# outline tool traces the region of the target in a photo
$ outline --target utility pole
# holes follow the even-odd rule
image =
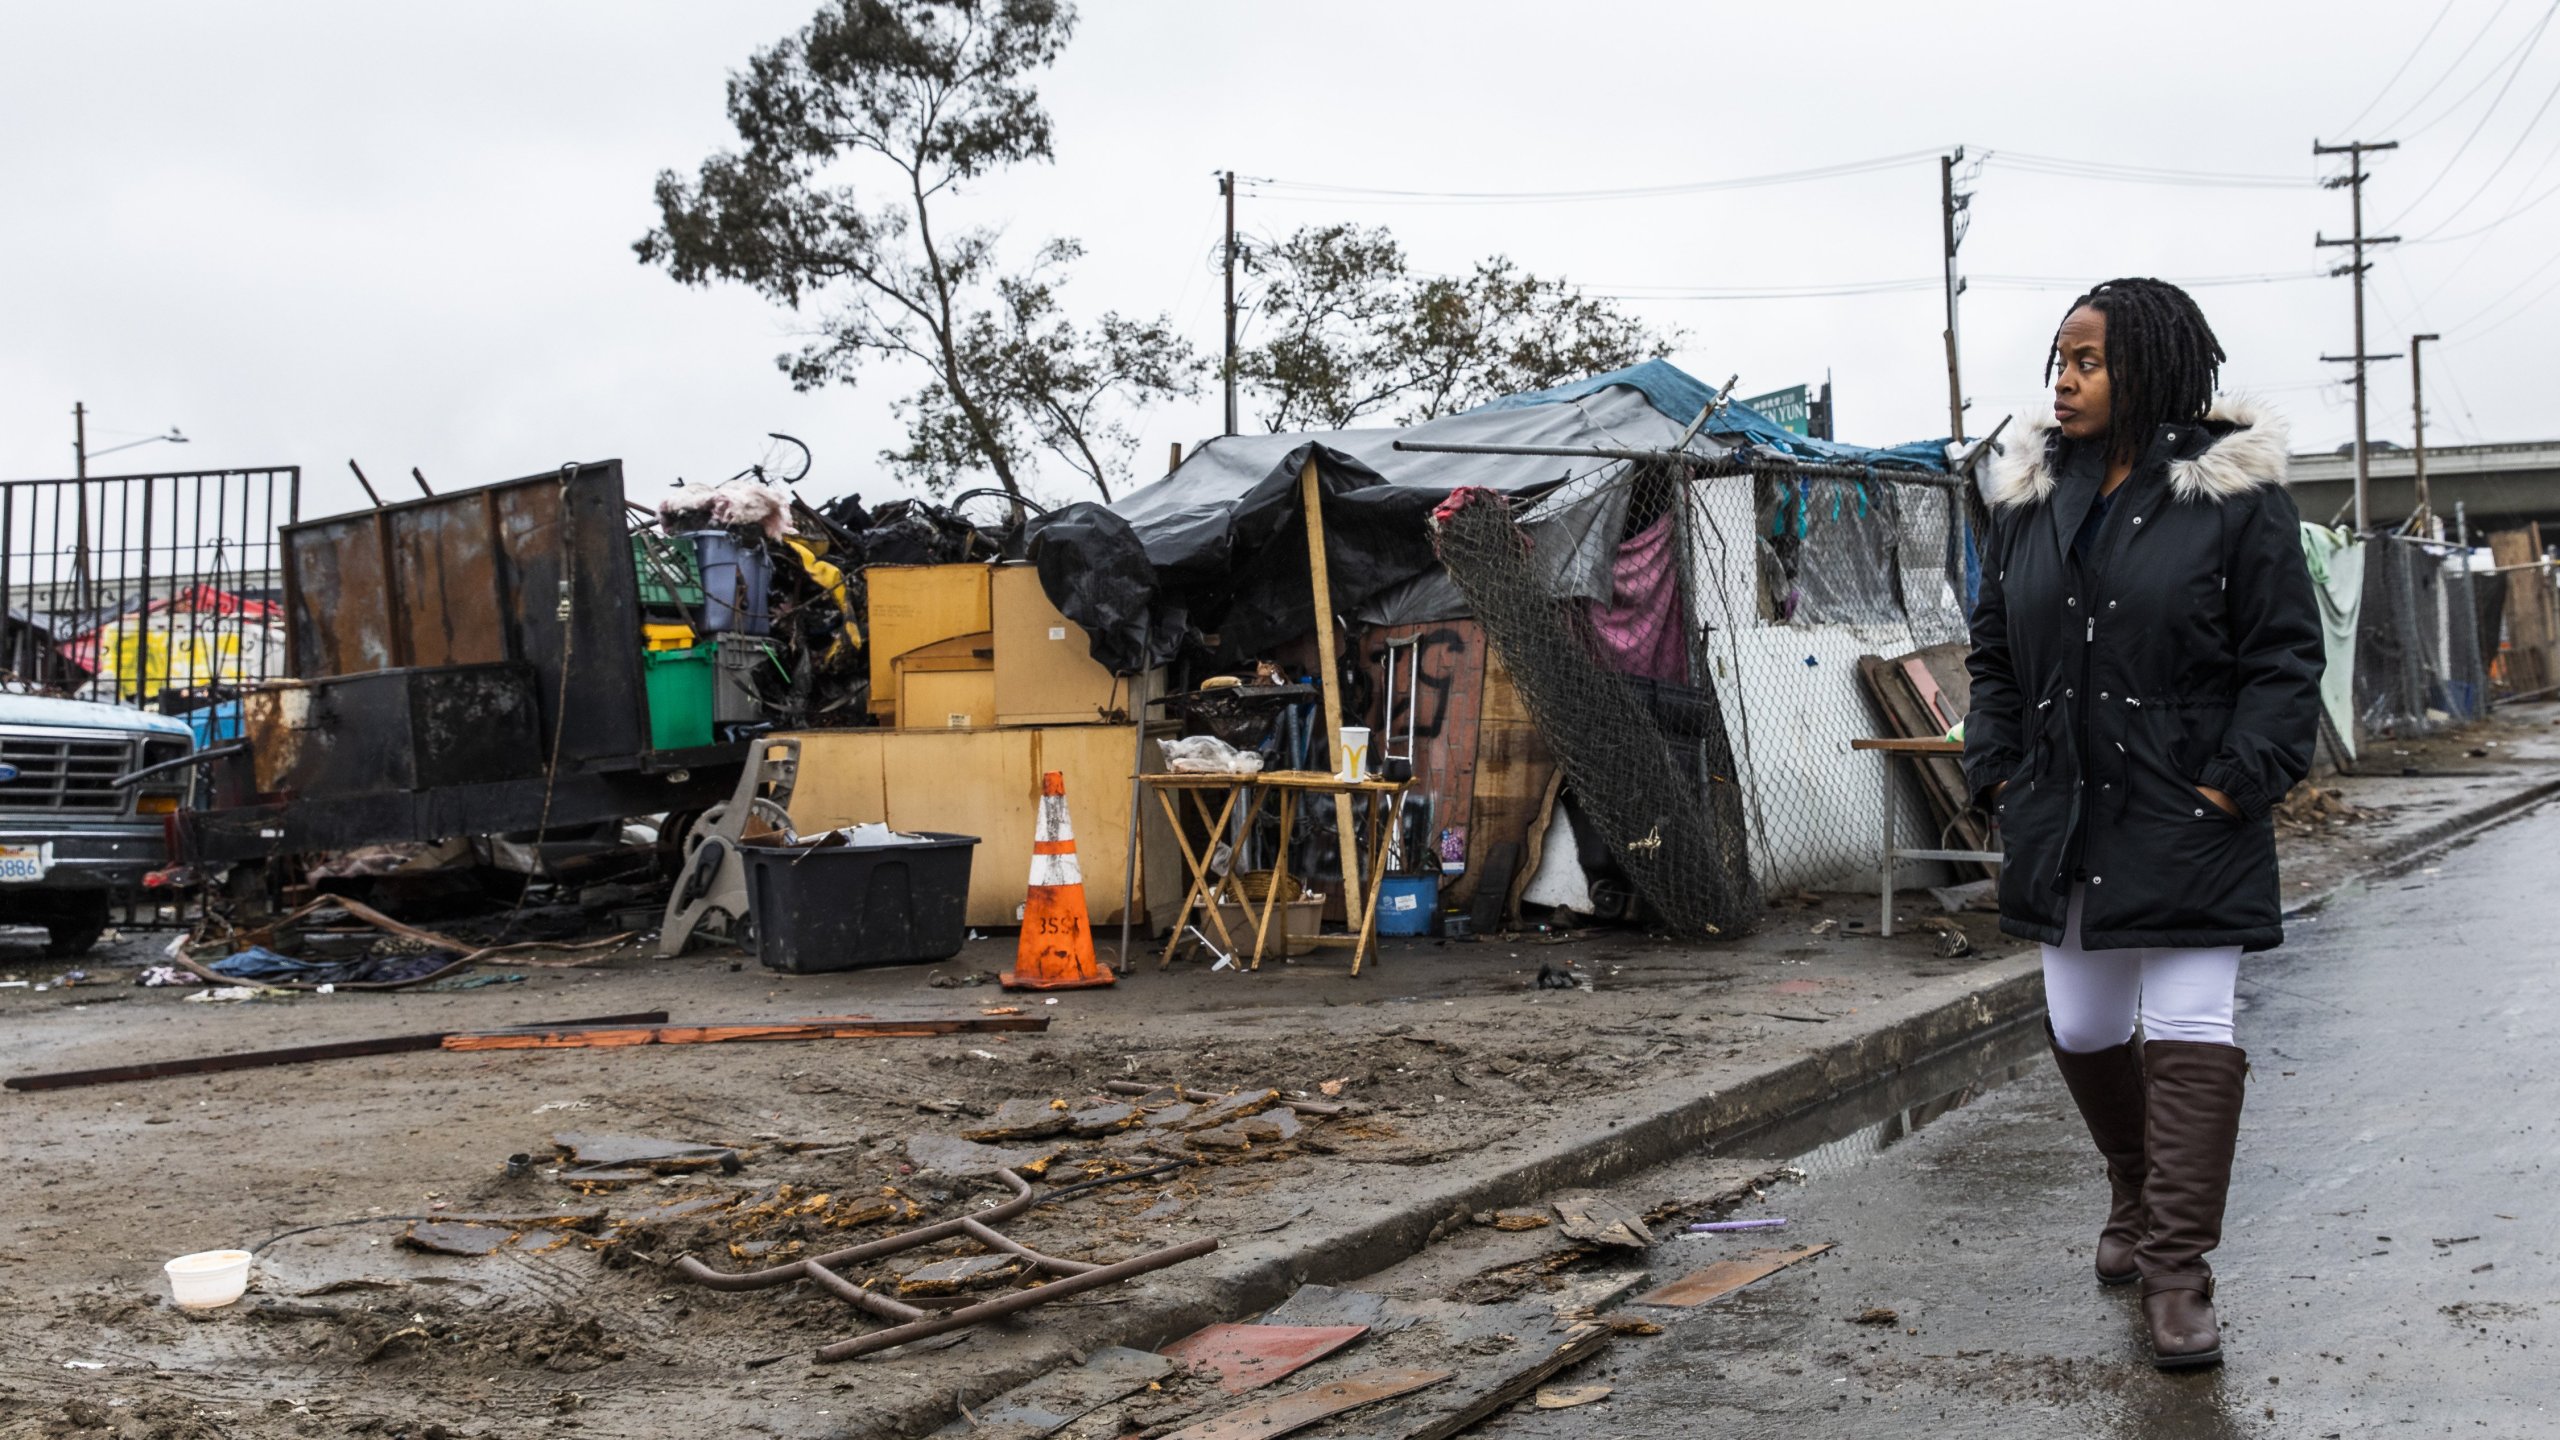
[[[1969,225],[1969,194],[1956,191],[1956,168],[1965,158],[1962,146],[1941,157],[1943,251],[1946,327],[1943,333],[1948,376],[1950,408],[1950,438],[1959,444],[1965,439],[1965,402],[1961,383],[1958,338],[1958,298],[1965,287],[1957,271],[1957,253]]]
[[[2415,508],[2412,519],[2422,532],[2431,518],[2430,497],[2425,467],[2424,417],[2421,345],[2425,342],[2441,340],[2439,334],[2413,334],[2409,354],[2412,364],[2413,446],[2415,488]]]
[[[2398,236],[2367,236],[2362,229],[2362,186],[2368,177],[2362,166],[2363,154],[2397,149],[2397,142],[2354,142],[2333,146],[2314,142],[2313,155],[2347,154],[2350,158],[2350,174],[2323,181],[2325,188],[2349,188],[2353,229],[2350,237],[2333,240],[2315,232],[2316,247],[2352,246],[2351,263],[2333,269],[2332,274],[2352,276],[2355,352],[2348,356],[2322,356],[2324,363],[2353,362],[2356,424],[2354,512],[2356,531],[2362,535],[2368,526],[2369,454],[2367,419],[2367,366],[2373,361],[2400,358],[2396,355],[2367,354],[2364,306],[2364,276],[2371,267],[2365,258],[2365,246],[2398,243]]]
[[[1223,254],[1224,286],[1224,433],[1231,436],[1238,432],[1237,380],[1238,376],[1237,336],[1238,320],[1235,286],[1238,256],[1235,225],[1236,195],[1235,171],[1222,171],[1218,177],[1219,190],[1225,202],[1225,240]]]
[[[85,616],[89,606],[88,498],[86,488],[88,457],[85,435],[85,402],[75,401],[75,488],[77,499],[73,585],[75,610]]]

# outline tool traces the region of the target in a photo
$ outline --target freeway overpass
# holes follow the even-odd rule
[[[2431,508],[2451,525],[2458,501],[2473,531],[2519,528],[2528,521],[2540,521],[2548,542],[2560,538],[2560,440],[2427,448],[2426,456]],[[2304,519],[2317,523],[2352,523],[2353,456],[2326,452],[2291,456],[2288,484]],[[2370,523],[2385,528],[2407,517],[2415,507],[2414,458],[2410,450],[2376,450],[2370,455],[2368,505]]]

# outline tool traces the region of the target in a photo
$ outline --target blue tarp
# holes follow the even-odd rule
[[[1736,400],[1710,421],[1705,433],[1727,443],[1810,461],[1945,471],[1944,440],[1920,441],[1883,449],[1799,436]],[[1626,386],[1641,392],[1654,408],[1684,428],[1714,400],[1714,389],[1669,362],[1657,359],[1549,389],[1500,398],[1478,408],[1478,413],[1579,400],[1612,386]]]

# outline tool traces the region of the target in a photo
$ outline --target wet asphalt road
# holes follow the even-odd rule
[[[1766,1212],[1790,1216],[1789,1243],[1833,1242],[1837,1249],[1700,1310],[1646,1312],[1669,1325],[1566,1378],[1616,1386],[1609,1399],[1573,1410],[1514,1409],[1480,1433],[1500,1437],[1804,1436],[2349,1437],[2373,1435],[2560,1436],[2560,1069],[2560,804],[2343,896],[2291,928],[2288,947],[2244,963],[2239,1037],[2254,1065],[2224,1246],[2216,1254],[2228,1365],[2217,1371],[2165,1376],[2149,1368],[2133,1291],[2098,1288],[2088,1262],[2105,1201],[2101,1169],[2048,1059],[2016,1066],[2019,1077],[1853,1166],[1814,1164],[1806,1185],[1772,1191]],[[1656,1278],[1771,1241],[1687,1236],[1653,1252]],[[1898,1312],[1891,1326],[1852,1322],[1872,1306]]]

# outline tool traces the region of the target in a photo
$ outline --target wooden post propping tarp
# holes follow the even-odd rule
[[[1343,721],[1340,693],[1340,677],[1317,459],[1312,448],[1302,470],[1300,489],[1308,547],[1315,626],[1320,670],[1325,749],[1337,774],[1343,758],[1338,749]],[[1356,932],[1366,911],[1362,901],[1362,871],[1353,819],[1353,801],[1347,793],[1335,795],[1336,826],[1347,917]]]

